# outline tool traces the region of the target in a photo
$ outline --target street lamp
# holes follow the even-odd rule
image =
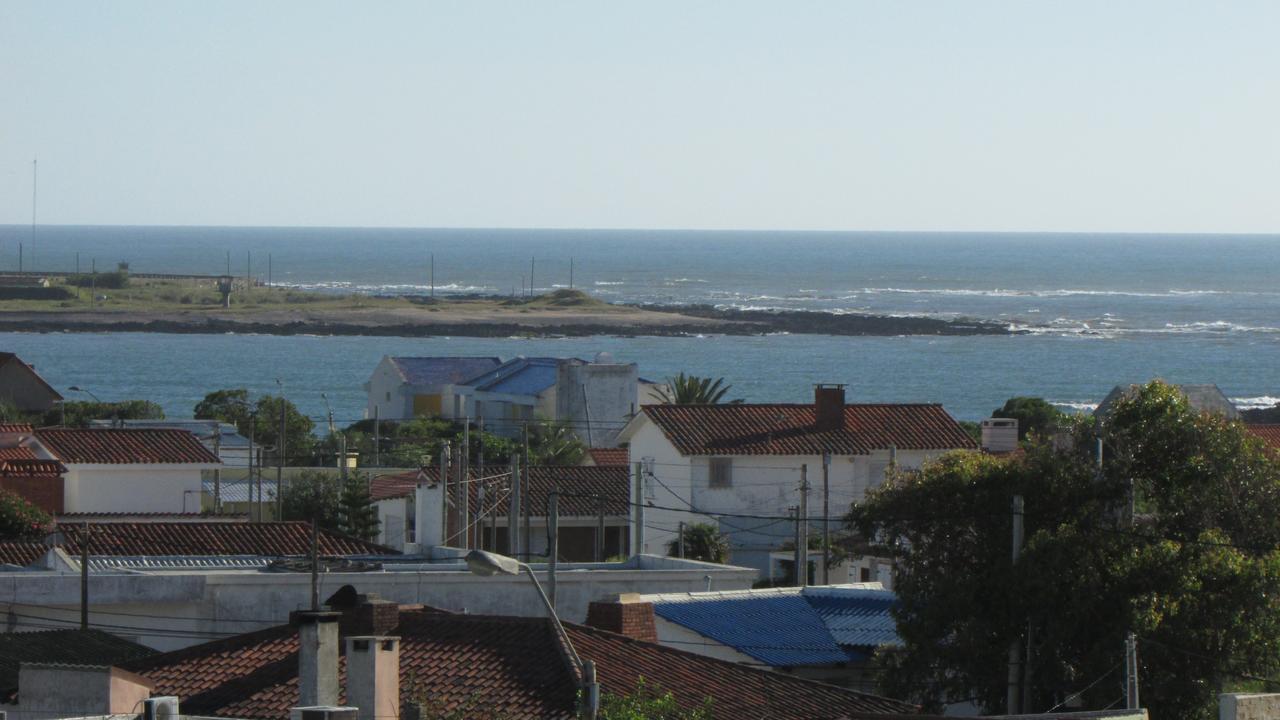
[[[102,403],[103,401],[90,391],[86,389],[82,388],[78,386],[70,386],[68,389],[72,391],[84,393],[90,396],[95,402]]]
[[[486,577],[497,575],[515,576],[524,570],[532,582],[559,636],[562,640],[575,667],[579,671],[584,692],[584,699],[587,705],[587,718],[595,718],[598,712],[599,702],[599,686],[596,679],[596,670],[593,662],[581,660],[573,646],[555,610],[530,566],[514,558],[476,549],[470,551],[465,558],[468,569],[475,575]]]

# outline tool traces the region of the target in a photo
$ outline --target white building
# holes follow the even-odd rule
[[[491,357],[384,357],[365,386],[368,396],[367,416],[391,419],[431,416],[484,423],[486,431],[512,437],[519,434],[522,422],[539,419],[563,422],[590,447],[609,447],[615,444],[617,432],[634,415],[640,404],[641,381],[635,363],[617,363],[605,352],[590,361],[575,358],[517,357],[505,362]],[[647,398],[652,384],[645,382]]]
[[[41,459],[57,460],[67,468],[63,478],[63,506],[60,512],[73,513],[129,512],[178,513],[201,512],[202,471],[220,468],[221,462],[189,431],[168,429],[91,429],[47,428],[35,431],[29,447]]]
[[[765,575],[775,574],[769,555],[794,537],[795,524],[787,519],[791,510],[802,505],[801,488],[807,483],[807,514],[811,535],[821,531],[824,514],[832,529],[838,529],[851,504],[862,500],[867,490],[883,482],[888,467],[915,468],[952,449],[976,449],[976,444],[939,404],[845,404],[844,386],[817,386],[813,404],[648,405],[621,432],[618,441],[628,443],[630,462],[641,464],[640,492],[645,506],[642,526],[637,516],[634,552],[663,554],[683,523],[716,523],[730,539],[732,563],[758,568]]]

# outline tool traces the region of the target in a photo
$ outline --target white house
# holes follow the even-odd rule
[[[589,446],[608,447],[615,443],[617,433],[639,408],[641,383],[635,363],[616,363],[608,353],[600,353],[593,362],[575,358],[517,357],[505,362],[493,357],[383,357],[365,388],[368,393],[368,416],[389,419],[432,416],[483,423],[487,431],[510,437],[519,435],[523,423],[536,419],[562,421]],[[643,383],[647,398],[652,383]]]
[[[794,537],[795,524],[787,516],[802,504],[801,489],[807,484],[807,514],[811,534],[821,531],[824,516],[835,530],[851,504],[862,500],[866,491],[882,482],[891,464],[912,469],[952,449],[976,449],[976,444],[939,404],[846,404],[843,386],[819,386],[813,404],[646,405],[621,433],[618,441],[628,443],[631,466],[640,465],[640,491],[645,505],[642,525],[636,517],[633,552],[663,554],[683,523],[715,522],[731,541],[731,562],[772,574],[769,554]]]
[[[222,467],[220,461],[189,431],[169,429],[46,428],[35,430],[32,450],[42,459],[56,460],[65,465],[63,513],[142,512],[171,513],[199,512],[201,508],[202,472]]]

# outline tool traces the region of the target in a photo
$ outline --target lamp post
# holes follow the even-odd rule
[[[465,558],[468,569],[475,575],[486,577],[497,575],[519,575],[521,570],[525,571],[532,582],[560,638],[564,643],[573,664],[580,674],[584,700],[586,704],[586,718],[593,719],[597,716],[599,705],[599,690],[594,662],[581,660],[573,646],[555,610],[530,566],[514,558],[478,549],[470,551]]]
[[[79,392],[86,394],[91,397],[94,401],[100,403],[104,403],[95,394],[88,390],[77,386],[70,386],[68,389],[72,391]]]
[[[92,392],[84,388],[77,386],[69,386],[69,390],[83,393],[89,396],[97,403],[101,405],[106,404]],[[113,426],[118,426],[121,424],[119,418],[119,406],[113,406]],[[65,427],[65,407],[62,408],[62,423]]]

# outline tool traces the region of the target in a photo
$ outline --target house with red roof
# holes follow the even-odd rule
[[[152,428],[40,428],[18,442],[31,450],[38,460],[58,464],[62,469],[62,505],[56,513],[150,512],[167,513],[197,512],[201,509],[202,471],[220,468],[221,461],[189,431]]]
[[[0,352],[0,402],[10,403],[19,410],[27,412],[52,410],[64,397],[38,374],[34,367],[24,362],[12,352]]]
[[[642,680],[653,692],[670,693],[679,705],[692,710],[710,700],[716,718],[814,720],[913,713],[915,705],[670,648],[642,638],[645,629],[614,623],[608,613],[600,614],[596,626],[566,624],[562,635],[547,617],[520,617],[455,613],[422,606],[402,606],[369,595],[358,595],[349,585],[336,592],[323,612],[295,612],[287,623],[158,655],[118,660],[114,667],[63,666],[64,682],[57,682],[55,666],[22,665],[16,694],[9,694],[1,708],[24,718],[52,699],[43,696],[57,686],[102,687],[98,697],[85,698],[84,707],[101,714],[148,696],[175,696],[185,716],[286,720],[294,708],[337,704],[360,709],[359,718],[430,717],[499,717],[515,720],[571,719],[581,717],[583,699],[602,694],[629,695]],[[113,682],[92,683],[68,673],[108,676]],[[583,673],[588,661],[596,674]]]
[[[890,467],[915,468],[947,452],[978,447],[959,425],[939,404],[847,404],[843,385],[818,385],[811,404],[645,405],[619,435],[620,442],[628,443],[630,463],[640,463],[640,478],[633,478],[632,500],[645,506],[633,524],[635,553],[666,554],[682,523],[713,523],[730,538],[731,562],[772,575],[779,570],[769,555],[794,537],[795,525],[788,514],[805,504],[811,536],[821,532],[824,517],[835,530],[851,504],[862,500],[867,491],[883,482]],[[829,582],[890,581],[877,566],[851,566],[854,576],[824,579]],[[810,566],[821,564],[814,554]]]

